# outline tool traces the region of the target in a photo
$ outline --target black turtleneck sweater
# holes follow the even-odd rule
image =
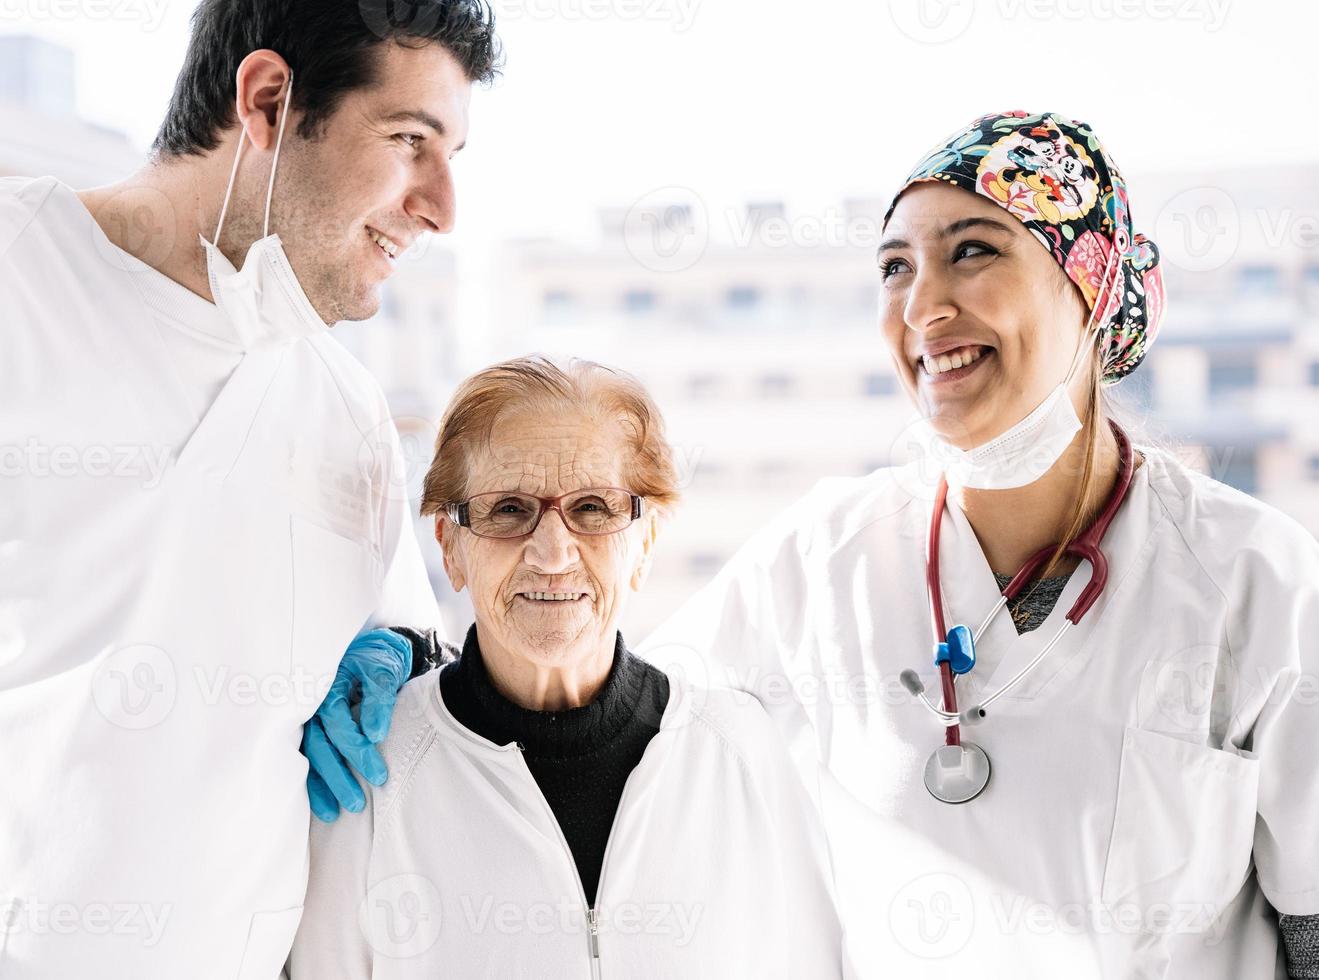
[[[457,661],[444,666],[440,676],[441,695],[449,711],[464,727],[498,744],[518,743],[528,766],[564,834],[578,870],[589,905],[594,905],[604,852],[625,782],[657,730],[669,697],[669,680],[663,672],[629,652],[618,634],[612,667],[597,698],[586,706],[560,711],[534,711],[515,705],[496,690],[486,670],[473,625]]]

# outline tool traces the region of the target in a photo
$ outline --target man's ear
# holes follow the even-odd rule
[[[239,65],[236,75],[236,111],[239,122],[256,150],[274,150],[281,114],[291,107],[286,104],[291,70],[282,56],[272,50],[260,49],[249,53]],[[291,118],[285,126],[286,138],[297,126]]]
[[[456,527],[443,513],[436,516],[435,531],[435,538],[441,550],[445,572],[455,592],[461,592],[466,583],[462,560],[454,541]]]
[[[654,546],[660,530],[660,523],[658,515],[654,510],[650,510],[643,519],[645,525],[641,542],[641,553],[632,574],[630,581],[630,586],[633,591],[639,592],[648,576],[652,562]]]

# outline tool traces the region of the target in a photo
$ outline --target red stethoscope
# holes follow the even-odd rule
[[[925,769],[925,783],[932,796],[946,803],[963,803],[976,798],[988,783],[991,769],[988,756],[979,745],[961,740],[960,723],[974,724],[985,717],[987,707],[1021,681],[1050,652],[1069,629],[1078,624],[1100,596],[1108,581],[1108,563],[1100,547],[1110,524],[1128,496],[1134,472],[1134,453],[1129,438],[1116,423],[1109,421],[1119,447],[1120,466],[1116,484],[1099,515],[1086,530],[1065,548],[1064,555],[1084,559],[1091,567],[1091,578],[1066,615],[1064,623],[1034,658],[1002,686],[971,708],[959,714],[954,679],[975,667],[975,647],[998,613],[1022,591],[1053,553],[1057,546],[1041,548],[1020,568],[974,634],[963,624],[948,629],[940,586],[939,548],[942,519],[949,487],[946,478],[940,478],[930,522],[927,561],[927,587],[936,642],[934,659],[941,676],[943,709],[931,703],[915,670],[904,670],[900,680],[912,694],[918,696],[946,727],[946,741],[931,756]]]

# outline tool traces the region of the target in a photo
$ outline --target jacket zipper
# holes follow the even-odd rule
[[[587,920],[593,980],[598,980],[601,976],[599,957],[598,932],[598,909],[590,906],[587,910]]]
[[[605,879],[605,873],[615,836],[614,831],[620,820],[631,783],[630,777],[625,783],[606,843],[606,848],[602,858],[600,875],[597,884],[597,905],[593,906],[587,903],[584,887],[575,860],[557,819],[535,780],[525,759],[525,747],[518,741],[519,757],[555,830],[572,871],[582,905],[585,911],[588,936],[588,949],[593,980],[601,980],[602,975],[600,966],[598,897],[602,892]]]

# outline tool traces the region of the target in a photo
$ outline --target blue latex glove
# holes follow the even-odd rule
[[[354,769],[375,786],[383,785],[388,775],[385,764],[376,746],[389,730],[398,690],[412,673],[412,646],[406,638],[387,629],[375,629],[359,635],[347,648],[327,695],[313,717],[304,726],[302,750],[309,762],[307,789],[312,811],[321,821],[330,822],[338,817],[341,806],[352,812],[362,811],[366,798],[353,773]],[[353,717],[351,708],[360,702],[359,721]]]

